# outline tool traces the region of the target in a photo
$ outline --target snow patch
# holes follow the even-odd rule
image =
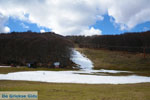
[[[84,55],[80,53],[80,52],[73,49],[73,54],[71,60],[78,65],[79,65],[80,68],[86,70],[92,70],[93,66],[93,64],[91,60],[89,59]]]
[[[58,83],[72,83],[89,84],[122,84],[135,83],[150,82],[150,77],[138,76],[134,75],[128,76],[102,76],[90,75],[86,75],[74,74],[77,72],[81,72],[79,71],[57,71],[59,72],[53,71],[31,71],[27,72],[20,72],[5,74],[0,74],[0,80],[18,80],[35,81],[45,82]]]
[[[12,67],[10,66],[0,66],[1,67]]]

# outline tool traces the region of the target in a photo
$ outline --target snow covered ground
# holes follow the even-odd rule
[[[35,81],[46,82],[63,83],[80,83],[84,84],[82,83],[89,84],[120,84],[133,83],[150,82],[150,77],[136,76],[135,75],[129,76],[100,76],[92,75],[88,75],[74,74],[78,71],[58,71],[60,72],[52,71],[30,71],[26,72],[18,72],[0,75],[0,79],[3,80],[20,80]]]
[[[10,66],[0,66],[1,67],[12,67]]]
[[[17,80],[34,81],[46,82],[63,83],[73,83],[90,84],[122,84],[135,83],[150,82],[150,77],[139,76],[135,75],[125,76],[108,76],[94,75],[90,75],[92,73],[99,73],[97,72],[106,73],[122,73],[120,72],[129,73],[133,73],[131,72],[125,71],[107,70],[101,69],[103,70],[92,70],[93,65],[91,61],[83,55],[77,51],[74,50],[74,54],[72,60],[73,61],[77,64],[78,64],[80,68],[83,68],[79,71],[35,71],[17,72],[5,74],[0,74],[0,80]],[[84,75],[86,74],[90,74],[88,75]],[[83,74],[80,74],[81,73]]]
[[[84,55],[80,53],[80,52],[73,49],[73,54],[71,59],[74,63],[78,64],[81,69],[86,70],[92,70],[93,66],[93,64],[91,60],[89,59]]]

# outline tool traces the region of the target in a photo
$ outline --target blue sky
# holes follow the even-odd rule
[[[110,21],[111,17],[107,15],[106,16],[105,14],[104,19],[103,21],[98,21],[93,25],[92,26],[97,29],[101,29],[103,33],[103,35],[108,35],[106,34],[110,35],[109,34],[115,35],[113,34],[122,34],[126,32],[141,32],[150,30],[150,22],[146,22],[141,24],[139,24],[133,28],[129,30],[122,30],[118,27],[117,27],[113,24],[114,23]]]
[[[33,32],[40,32],[40,30],[45,30],[45,32],[49,32],[52,31],[48,28],[38,26],[37,24],[24,21],[18,20],[20,19],[12,18],[10,17],[6,25],[10,28],[11,32],[25,32],[29,30],[31,30]]]
[[[103,34],[104,35],[117,34],[121,34],[127,32],[139,32],[146,31],[150,30],[150,22],[146,22],[138,25],[133,28],[134,29],[126,30],[120,30],[120,28],[115,26],[113,23],[113,22],[110,21],[111,17],[107,15],[105,15],[104,18],[105,19],[101,21],[97,21],[94,25],[89,26],[91,27],[95,27],[93,28],[102,30]],[[20,19],[12,18],[10,17],[6,25],[10,28],[11,32],[15,31],[16,32],[24,32],[30,30],[33,32],[40,32],[40,30],[45,30],[45,32],[49,32],[52,30],[50,29],[45,27],[41,27],[34,23],[32,23],[24,21],[18,20]]]
[[[150,30],[150,8],[149,3],[150,5],[150,0],[136,0],[136,2],[133,0],[0,0],[0,33],[7,33],[15,31],[16,32],[22,32],[30,30],[34,32],[47,32],[52,31],[58,34],[66,36],[67,35],[83,35],[87,36],[96,35],[119,34],[121,34],[127,32],[138,32]]]

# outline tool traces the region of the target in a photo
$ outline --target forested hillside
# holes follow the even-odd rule
[[[145,52],[150,53],[150,31],[146,31],[148,32],[131,33],[127,33],[119,35],[103,35],[87,37],[83,36],[68,36],[67,38],[72,40],[74,43],[79,44],[80,47],[93,48],[98,49],[102,48],[112,50],[126,51],[131,52]]]
[[[17,32],[13,32],[9,34],[0,34],[0,63],[10,65],[10,64],[21,65],[25,65],[28,63],[33,63],[37,65],[35,66],[45,66],[43,67],[53,66],[53,63],[56,62],[60,62],[61,66],[62,67],[66,67],[72,64],[71,60],[70,62],[71,52],[71,48],[73,47],[72,43],[68,40],[64,38],[64,37],[51,32],[45,33],[36,33],[32,32],[28,31],[30,32],[23,32],[21,33]]]

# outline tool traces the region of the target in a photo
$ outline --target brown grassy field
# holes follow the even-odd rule
[[[5,67],[0,67],[0,74],[6,74],[12,72],[26,71],[43,71],[41,70],[46,71],[67,71],[72,70],[74,69],[70,69],[56,68],[35,68],[21,67],[9,67],[3,68]]]
[[[97,85],[79,84],[61,84],[49,83],[35,82],[17,81],[0,81],[0,91],[38,91],[39,99],[40,100],[150,100],[150,83],[133,84],[119,85],[107,85],[109,84],[103,85]]]
[[[139,74],[142,75],[150,76],[150,54],[147,54],[146,58],[144,58],[142,53],[132,53],[117,51],[101,50],[90,49],[84,48],[75,48],[79,51],[88,57],[94,64],[94,69],[106,69],[123,70],[127,70],[134,71]]]

